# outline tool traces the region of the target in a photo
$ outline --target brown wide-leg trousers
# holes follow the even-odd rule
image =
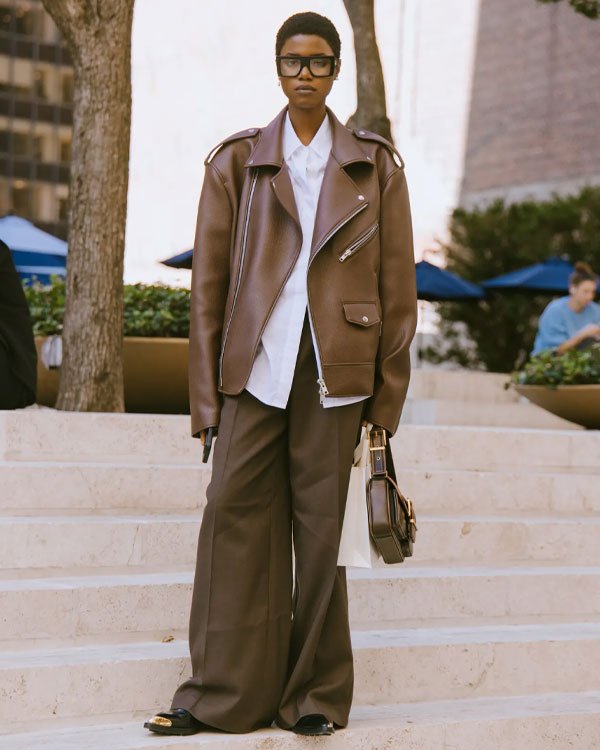
[[[171,707],[185,708],[204,723],[229,732],[246,732],[275,722],[283,728],[291,728],[301,716],[319,712],[339,726],[346,726],[353,693],[353,663],[349,629],[345,568],[337,567],[338,548],[354,447],[357,442],[364,402],[325,409],[319,404],[316,364],[307,316],[305,318],[290,397],[285,410],[267,405],[245,390],[238,396],[225,396],[199,539],[190,623],[190,642],[193,676],[176,690]],[[294,583],[292,573],[292,537],[295,560]]]

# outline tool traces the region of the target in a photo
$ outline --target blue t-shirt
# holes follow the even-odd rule
[[[540,317],[538,330],[531,355],[535,355],[545,350],[556,348],[569,339],[585,326],[589,324],[600,324],[600,305],[594,302],[590,303],[579,312],[574,312],[568,304],[570,297],[566,296],[550,302]]]

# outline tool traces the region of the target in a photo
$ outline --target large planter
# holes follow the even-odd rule
[[[187,374],[188,360],[188,340],[179,338],[161,338],[125,337],[123,341],[125,404],[127,412],[163,413],[189,413],[188,380]],[[37,403],[48,406],[54,406],[57,396],[59,380],[59,370],[48,370],[42,364],[40,354],[43,337],[36,337],[36,344],[38,355],[38,376]]]
[[[600,385],[564,385],[554,388],[538,385],[514,385],[516,391],[533,403],[564,419],[592,429],[600,429]]]

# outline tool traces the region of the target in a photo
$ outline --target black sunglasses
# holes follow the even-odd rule
[[[328,77],[333,75],[337,60],[336,56],[325,56],[321,55],[307,56],[286,56],[276,55],[277,72],[280,77],[297,77],[301,72],[304,67],[308,67],[311,74],[315,77]]]

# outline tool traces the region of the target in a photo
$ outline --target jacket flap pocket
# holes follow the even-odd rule
[[[380,317],[376,303],[372,302],[353,302],[351,303],[343,303],[345,317],[348,322],[367,327],[380,322]]]

